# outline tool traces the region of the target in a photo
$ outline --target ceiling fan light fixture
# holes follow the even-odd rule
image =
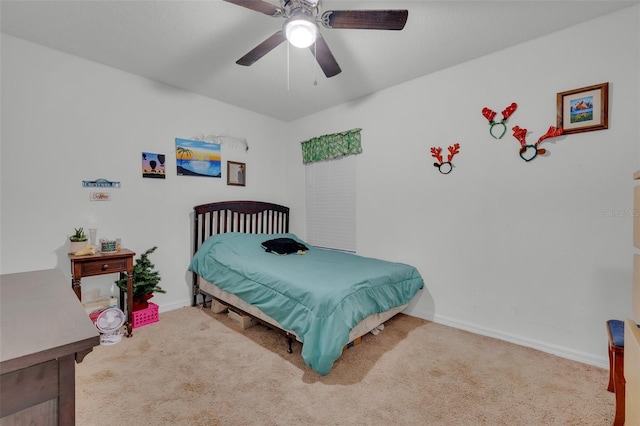
[[[311,46],[316,40],[318,31],[317,26],[310,16],[302,11],[295,13],[284,22],[284,31],[287,39],[294,47],[305,48]]]

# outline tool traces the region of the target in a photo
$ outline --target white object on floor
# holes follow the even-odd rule
[[[105,308],[97,317],[95,321],[96,328],[100,331],[100,345],[110,345],[115,344],[121,341],[122,335],[120,330],[125,322],[125,316],[124,312],[117,308]]]
[[[110,297],[105,297],[88,302],[83,303],[83,306],[87,314],[90,314],[101,309],[111,307],[118,307],[117,299],[112,296]]]
[[[380,331],[382,331],[384,328],[384,324],[383,324],[378,325],[378,326],[371,330],[371,334],[376,335],[378,335]]]

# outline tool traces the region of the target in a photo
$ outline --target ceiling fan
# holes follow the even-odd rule
[[[321,13],[320,4],[321,0],[280,0],[280,7],[262,0],[223,0],[273,17],[285,17],[283,27],[265,40],[237,61],[239,65],[250,66],[283,42],[288,41],[296,47],[304,48],[309,47],[327,78],[332,77],[340,73],[341,69],[320,32],[317,23],[328,29],[363,29],[386,30],[402,30],[405,26],[409,11],[400,9],[394,10],[328,10]]]

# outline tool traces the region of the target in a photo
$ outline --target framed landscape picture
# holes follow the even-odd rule
[[[557,93],[557,127],[563,129],[566,134],[608,129],[608,83],[603,83],[595,85],[563,92]]]
[[[220,144],[203,141],[175,138],[176,148],[176,155],[177,175],[182,176],[195,176],[221,178],[221,151]]]

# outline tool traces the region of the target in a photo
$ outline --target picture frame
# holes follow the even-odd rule
[[[564,129],[564,134],[568,134],[608,129],[608,102],[609,82],[603,83],[563,92],[557,93],[557,127]]]
[[[246,186],[246,164],[241,162],[227,161],[227,185],[236,186]]]
[[[176,147],[176,171],[178,176],[196,176],[203,177],[222,178],[221,145],[211,142],[177,138],[175,139]]]
[[[142,152],[142,178],[151,178],[166,179],[166,172],[165,168],[166,156],[162,154],[146,152]]]

